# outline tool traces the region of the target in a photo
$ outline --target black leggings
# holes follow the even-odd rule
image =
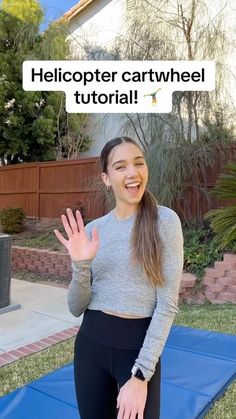
[[[131,370],[138,355],[144,339],[151,317],[136,319],[129,319],[107,314],[98,310],[92,310],[86,309],[81,326],[76,337],[74,349],[74,375],[75,385],[78,407],[81,419],[116,419],[118,411],[116,406],[119,390],[131,377]],[[160,357],[154,374],[148,384],[147,398],[144,413],[144,419],[159,419],[160,415],[160,393],[161,371],[161,357]]]

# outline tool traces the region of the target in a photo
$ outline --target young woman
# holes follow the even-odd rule
[[[68,293],[68,305],[72,314],[77,317],[84,313],[83,320],[75,341],[74,354],[74,375],[77,400],[81,419],[159,419],[160,412],[161,355],[175,316],[178,311],[179,288],[183,266],[183,237],[180,219],[173,210],[165,206],[159,205],[147,187],[148,177],[148,169],[142,149],[135,141],[127,137],[111,139],[104,147],[101,153],[102,179],[107,188],[112,190],[116,203],[115,208],[105,215],[84,226],[80,211],[74,217],[71,210],[67,209],[67,216],[61,215],[68,241],[55,229],[56,236],[68,251],[72,262],[72,278]]]

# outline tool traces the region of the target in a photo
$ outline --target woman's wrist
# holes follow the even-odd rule
[[[71,266],[73,271],[77,271],[80,272],[82,270],[90,268],[88,269],[90,269],[92,265],[92,260],[88,259],[84,259],[82,260],[71,260]]]
[[[142,380],[136,377],[132,374],[131,376],[131,380],[141,383],[147,384],[148,382],[148,380],[144,379],[146,380]]]

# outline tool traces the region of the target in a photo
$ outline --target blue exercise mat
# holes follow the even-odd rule
[[[214,401],[220,397],[235,378],[236,374],[236,336],[180,326],[173,325],[165,346],[162,357],[161,406],[161,419],[202,419],[209,410]],[[73,364],[70,364],[0,398],[0,419],[79,419],[73,380]]]

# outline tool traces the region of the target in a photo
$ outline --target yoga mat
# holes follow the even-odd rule
[[[236,376],[236,336],[198,329],[173,325],[167,340],[162,356],[161,399],[161,419],[202,419],[210,409],[214,401],[222,395]],[[73,364],[69,364],[0,398],[0,419],[81,419],[77,407],[73,378]]]

